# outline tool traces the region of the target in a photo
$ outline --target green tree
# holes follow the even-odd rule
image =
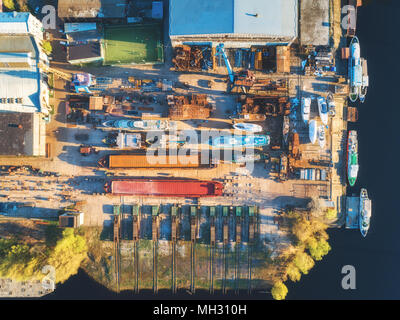
[[[288,292],[288,290],[284,283],[280,281],[277,282],[276,281],[271,291],[272,297],[276,300],[283,300],[285,299]]]
[[[73,229],[65,229],[58,238],[57,232],[53,231],[51,240],[56,240],[54,244],[50,240],[44,248],[39,247],[31,247],[24,244],[18,243],[14,240],[8,240],[0,239],[0,278],[8,278],[20,281],[43,279],[44,275],[41,271],[43,266],[50,265],[54,267],[56,272],[56,282],[61,283],[65,281],[72,275],[76,274],[82,262],[87,257],[87,247],[85,238],[75,234]]]
[[[61,283],[65,282],[69,277],[77,273],[82,261],[86,258],[87,254],[87,249],[86,240],[81,236],[75,235],[73,229],[65,229],[62,234],[62,238],[59,240],[54,248],[51,252],[49,257],[47,263],[55,268],[56,272],[56,282]]]

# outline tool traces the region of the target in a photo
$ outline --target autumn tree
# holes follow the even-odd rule
[[[280,281],[276,282],[275,283],[271,290],[272,297],[276,300],[283,300],[285,299],[288,292],[288,290],[284,283]]]

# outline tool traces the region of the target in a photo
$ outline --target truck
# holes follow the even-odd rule
[[[191,198],[210,197],[221,196],[223,192],[223,183],[211,181],[172,179],[123,179],[125,180],[115,179],[117,180],[112,180],[105,183],[104,188],[105,192],[114,195],[158,197],[178,197]]]

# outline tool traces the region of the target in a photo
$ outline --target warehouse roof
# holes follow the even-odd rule
[[[34,115],[31,113],[0,113],[0,155],[32,155],[32,148],[34,124]]]
[[[298,18],[297,10],[298,0],[219,0],[209,1],[187,0],[170,0],[170,36],[177,36],[211,34],[253,35],[267,37],[288,37],[292,38],[297,36]]]
[[[35,112],[41,112],[40,95],[40,72],[36,65],[38,55],[35,43],[30,36],[0,36],[0,58],[1,62],[0,67],[0,111]]]
[[[0,15],[0,23],[9,22],[27,22],[29,18],[30,14],[29,12],[19,12],[13,11],[15,12],[1,12]]]
[[[101,52],[101,47],[100,42],[96,41],[97,42],[90,42],[80,45],[78,45],[68,46],[68,61],[82,60],[94,58],[98,58],[100,59],[102,57]]]
[[[300,23],[301,27],[300,42],[304,45],[315,45],[313,46],[325,45],[323,46],[329,45],[329,33],[330,29],[329,12],[329,0],[321,0],[317,1],[309,0],[301,0],[301,19]]]
[[[127,8],[126,0],[84,0],[86,1],[78,0],[58,0],[58,13],[59,17],[64,18],[122,18],[126,17],[126,6]]]

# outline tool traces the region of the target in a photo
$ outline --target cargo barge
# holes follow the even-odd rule
[[[98,165],[103,168],[112,169],[162,169],[171,169],[175,168],[184,169],[190,169],[211,168],[216,166],[210,163],[209,158],[202,162],[201,154],[179,156],[179,155],[170,156],[172,155],[149,155],[145,154],[132,154],[108,155],[99,160]]]
[[[113,180],[105,184],[104,188],[106,193],[109,193],[114,195],[160,197],[180,197],[189,198],[210,197],[221,196],[223,192],[223,184],[219,182],[194,180],[171,180],[131,179],[127,180]]]

